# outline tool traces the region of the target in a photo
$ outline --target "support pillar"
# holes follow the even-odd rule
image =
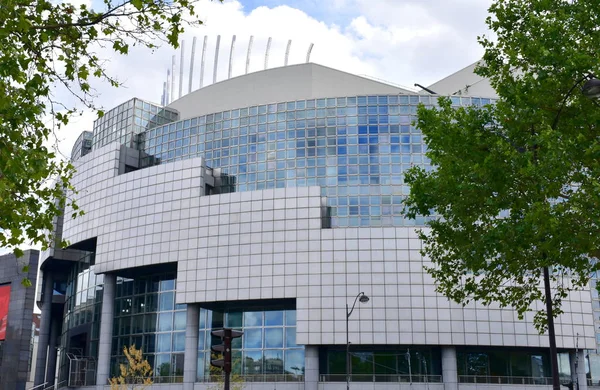
[[[586,361],[586,357],[585,359],[586,354],[584,350],[579,350],[578,352],[579,362],[577,370],[577,372],[579,383],[579,389],[582,390],[587,390],[588,388],[587,384],[586,367],[587,362]]]
[[[200,308],[199,304],[188,304],[187,307],[186,330],[185,339],[184,363],[183,390],[193,390],[197,377],[198,353],[199,318]]]
[[[451,346],[446,346],[441,348],[442,366],[442,377],[444,385],[444,390],[458,390],[458,384],[457,360],[455,347]]]
[[[52,319],[51,316],[53,289],[53,277],[51,271],[45,271],[43,274],[43,289],[40,326],[38,341],[38,348],[36,360],[36,367],[34,381],[34,387],[45,383],[46,367],[51,326]]]
[[[585,351],[581,350],[576,351],[578,352],[570,352],[569,357],[571,369],[571,377],[574,384],[574,390],[587,390],[588,388],[587,383],[586,370]]]
[[[114,316],[114,306],[116,287],[116,275],[112,274],[104,274],[104,280],[103,293],[101,313],[97,368],[96,385],[100,389],[107,385],[110,373],[110,363],[112,339],[113,322]]]
[[[50,337],[48,351],[47,362],[46,377],[45,381],[50,385],[54,384],[56,379],[57,348],[58,346],[57,342],[60,334],[61,322],[59,318],[53,318],[51,324]]]
[[[305,345],[305,376],[304,378],[305,384],[304,390],[318,390],[319,374],[319,351],[318,346]]]

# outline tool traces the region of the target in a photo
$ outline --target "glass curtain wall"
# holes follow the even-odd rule
[[[139,277],[134,279],[118,278],[117,283],[113,332],[111,376],[118,375],[120,364],[126,361],[122,348],[132,345],[143,351],[144,356],[154,369],[154,383],[170,383],[183,381],[186,316],[186,305],[175,304],[175,294],[176,282],[174,273]],[[220,339],[211,336],[211,330],[227,327],[244,331],[243,337],[234,340],[234,372],[243,375],[245,381],[283,381],[302,380],[304,372],[304,348],[296,344],[296,310],[264,308],[255,308],[250,310],[236,310],[214,311],[201,309],[199,321],[199,334],[198,381],[210,381],[211,345],[223,343]]]
[[[145,357],[153,368],[156,383],[182,382],[183,376],[183,368],[185,343],[186,305],[175,305],[175,289],[176,285],[175,274],[159,274],[139,277],[135,279],[117,278],[117,285],[113,328],[112,359],[111,376],[117,375],[119,371],[119,365],[127,360],[123,353],[123,348],[133,345],[142,350]]]
[[[95,275],[94,270],[94,253],[89,253],[73,264],[68,276],[66,286],[64,310],[61,340],[61,347],[59,355],[59,383],[67,379],[69,374],[69,365],[70,359],[68,355],[81,359],[89,369],[91,377],[95,375],[95,361],[97,361],[101,304],[102,303],[104,275]],[[81,378],[74,379],[84,384],[89,383],[93,378],[87,378],[85,373],[81,373]]]
[[[257,308],[245,311],[228,311],[224,313],[202,309],[200,313],[200,319],[198,367],[198,381],[211,381],[210,365],[211,355],[210,346],[223,343],[220,339],[211,336],[211,330],[220,328],[224,326],[245,332],[242,337],[234,340],[232,346],[233,351],[232,362],[234,374],[242,375],[245,381],[257,381],[261,382],[278,381],[298,381],[303,380],[304,372],[304,347],[296,344],[296,310],[278,310]]]
[[[378,347],[356,346],[351,349],[351,380],[357,382],[441,382],[441,353],[439,348],[416,346],[403,347],[397,346],[382,346]],[[346,351],[344,347],[338,346],[336,347],[322,347],[320,353],[321,374],[325,381],[342,382],[346,380]]]
[[[114,142],[121,144],[129,145],[133,140],[132,136],[140,133],[149,128],[168,123],[178,119],[178,113],[174,110],[166,108],[134,98],[112,109],[99,118],[94,122],[93,133],[92,148],[96,149]]]
[[[501,383],[524,384],[551,384],[548,380],[550,374],[549,360],[547,351],[534,349],[524,350],[505,348],[457,348],[457,365],[460,383]],[[570,381],[570,370],[568,354],[559,354],[559,366],[561,378]]]
[[[402,215],[402,201],[410,192],[403,180],[403,172],[414,164],[427,167],[426,146],[420,131],[412,125],[419,103],[429,106],[436,104],[436,97],[416,95],[396,95],[392,96],[358,96],[296,101],[242,108],[188,119],[157,127],[145,133],[143,150],[164,163],[204,155],[208,167],[219,168],[225,173],[236,177],[236,192],[288,187],[321,186],[323,195],[328,196],[328,205],[332,207],[332,226],[401,226],[411,224],[423,225],[426,220],[408,221]],[[452,96],[454,106],[483,105],[493,103],[490,99]]]

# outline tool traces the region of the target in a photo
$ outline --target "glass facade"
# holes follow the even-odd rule
[[[439,348],[435,347],[411,346],[356,346],[351,349],[351,377],[353,382],[441,382],[441,353]],[[320,372],[325,381],[346,381],[346,350],[340,346],[335,347],[322,347],[320,353]]]
[[[223,313],[215,311],[201,310],[200,315],[200,321],[198,365],[198,380],[203,381],[210,381],[210,375],[211,345],[222,344],[221,340],[210,335],[211,329],[218,329],[224,326],[245,332],[242,337],[234,340],[232,344],[233,352],[232,360],[233,372],[244,376],[246,381],[287,381],[302,380],[304,373],[304,347],[296,344],[296,309],[257,308],[244,310],[227,310]]]
[[[125,362],[123,347],[134,345],[143,351],[145,357],[153,368],[157,383],[182,381],[185,343],[186,305],[175,305],[175,289],[176,285],[175,274],[160,274],[140,277],[135,279],[117,278],[117,285],[113,327],[112,360],[111,375],[116,375],[119,371],[119,364]]]
[[[61,381],[67,378],[69,361],[67,353],[78,358],[88,358],[92,360],[97,359],[101,308],[104,276],[94,274],[94,253],[89,253],[77,262],[73,263],[67,279],[61,340],[62,346],[60,360],[59,377]],[[87,380],[92,378],[84,378]]]
[[[358,96],[296,101],[242,108],[183,120],[149,130],[143,136],[142,149],[162,163],[204,155],[208,167],[217,168],[236,179],[236,192],[275,188],[309,186],[320,186],[332,209],[332,226],[385,226],[424,225],[426,219],[406,220],[402,215],[402,202],[409,192],[408,186],[404,184],[403,172],[414,164],[428,167],[425,142],[419,130],[413,126],[418,104],[436,105],[436,97],[416,95],[394,95],[390,96]],[[493,103],[490,99],[454,96],[452,100],[457,105],[483,105]]]
[[[75,161],[89,153],[92,149],[93,133],[89,131],[83,131],[80,135],[76,141],[72,149],[71,154],[71,160]]]
[[[182,382],[183,377],[186,317],[186,305],[175,303],[176,278],[174,273],[163,273],[137,277],[133,279],[118,277],[114,305],[113,339],[111,353],[111,377],[119,374],[119,364],[126,362],[123,352],[124,347],[134,345],[143,351],[144,357],[154,369],[154,383]],[[201,309],[199,323],[198,381],[210,381],[211,345],[221,344],[221,340],[212,336],[210,330],[230,327],[244,332],[244,337],[234,340],[234,372],[242,375],[249,381],[291,381],[302,380],[304,373],[304,347],[296,344],[296,311],[288,304],[242,310],[228,310],[214,311]],[[67,354],[93,361],[97,360],[103,283],[103,276],[94,274],[93,254],[89,254],[76,264],[71,271],[66,288],[66,299],[62,339],[61,380],[76,378],[81,385],[95,381],[95,372],[85,373],[81,370],[69,373],[69,358]]]
[[[112,142],[116,142],[122,144],[129,144],[138,140],[133,136],[141,133],[149,128],[171,122],[178,119],[178,115],[177,111],[134,98],[112,109],[97,119],[94,123],[92,147],[95,149],[106,145]]]
[[[525,384],[547,384],[547,378],[551,376],[549,359],[547,350],[523,350],[504,348],[495,348],[468,347],[464,348],[457,348],[457,363],[459,382],[467,383],[483,381],[490,381],[490,383],[507,383],[501,378],[513,378],[508,383],[520,383],[526,378],[531,381]],[[559,369],[562,380],[570,380],[570,370],[568,354],[559,354]],[[489,380],[489,377],[499,378]]]

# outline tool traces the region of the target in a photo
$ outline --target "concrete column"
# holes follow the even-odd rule
[[[183,390],[193,390],[197,377],[198,344],[199,326],[199,318],[200,306],[197,304],[188,304],[187,307],[186,330],[185,339],[184,365]]]
[[[116,275],[112,274],[104,274],[104,280],[103,293],[100,323],[100,328],[98,354],[97,371],[96,383],[98,388],[108,385],[108,381],[110,373],[110,365],[114,311],[114,306],[116,287]]]
[[[577,385],[573,388],[576,390],[587,390],[587,379],[585,370],[586,368],[585,354],[583,350],[579,350],[576,355],[574,351],[569,353],[570,362],[571,370],[571,375],[573,383]]]
[[[39,336],[38,339],[38,349],[36,361],[36,367],[34,381],[34,387],[45,383],[47,355],[50,337],[51,324],[52,320],[51,315],[53,288],[53,277],[51,272],[45,271],[43,275],[43,291],[41,312]]]
[[[59,318],[52,318],[49,344],[47,360],[46,381],[50,384],[55,383],[57,355],[57,341],[60,334],[61,322]]]
[[[455,347],[451,346],[446,346],[441,348],[442,364],[442,376],[445,390],[458,390],[458,385],[457,360]]]
[[[305,385],[304,390],[318,390],[319,374],[319,351],[317,346],[306,345],[305,348],[305,378],[304,376]]]

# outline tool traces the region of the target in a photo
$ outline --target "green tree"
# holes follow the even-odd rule
[[[185,25],[201,23],[195,17],[194,0],[103,0],[101,10],[50,0],[3,0],[0,6],[0,247],[13,249],[19,257],[22,253],[19,246],[38,243],[44,249],[54,244],[51,234],[53,220],[69,202],[76,212],[68,217],[74,217],[81,212],[66,196],[66,190],[73,190],[69,183],[73,173],[73,166],[59,158],[49,144],[54,131],[66,125],[78,109],[67,101],[77,100],[77,106],[95,109],[93,82],[107,82],[116,87],[120,86],[119,81],[105,71],[106,59],[97,53],[104,51],[117,55],[127,55],[131,47],[136,45],[154,49],[158,43],[165,42],[175,47]],[[66,91],[72,95],[60,100],[58,90]]]
[[[441,216],[419,233],[423,241],[423,253],[431,259],[432,266],[427,269],[437,282],[439,292],[462,304],[475,300],[487,304],[495,302],[504,307],[514,307],[521,317],[538,302],[545,302],[544,292],[540,288],[543,267],[550,267],[554,315],[560,314],[561,303],[570,291],[583,288],[599,266],[593,258],[600,256],[600,126],[600,108],[597,102],[583,96],[580,89],[587,75],[600,72],[598,52],[600,45],[600,8],[595,0],[495,0],[486,23],[497,38],[479,38],[485,50],[484,60],[475,72],[488,79],[500,97],[495,106],[452,108],[449,98],[440,99],[438,107],[419,107],[417,124],[425,137],[433,170],[413,167],[406,173],[405,178],[411,189],[405,204],[408,217]],[[545,310],[539,310],[535,316],[535,324],[541,333],[547,326]]]
[[[153,373],[152,369],[148,361],[143,358],[142,351],[137,349],[135,345],[130,345],[132,346],[122,348],[126,359],[126,364],[120,364],[120,376],[109,379],[111,390],[142,390],[154,383],[153,382],[152,377]]]

